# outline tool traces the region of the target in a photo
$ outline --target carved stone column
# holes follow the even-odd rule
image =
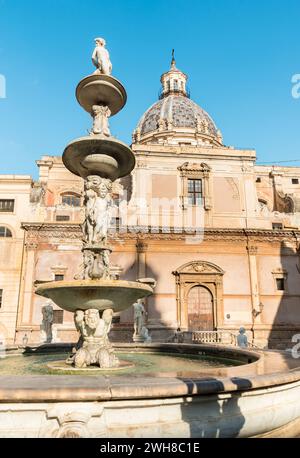
[[[143,240],[137,240],[136,246],[137,252],[137,278],[144,278],[147,276],[146,271],[146,253],[148,246]]]
[[[259,285],[258,283],[257,260],[256,256],[257,254],[257,246],[251,245],[247,245],[248,256],[249,268],[250,284],[251,292],[252,314],[252,320],[253,324],[261,324],[260,307]]]
[[[34,292],[35,266],[36,251],[38,244],[29,239],[25,244],[24,274],[23,291],[23,300],[18,321],[18,325],[27,325],[31,324],[32,306],[32,300]]]

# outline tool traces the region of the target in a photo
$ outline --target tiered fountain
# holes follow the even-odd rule
[[[115,368],[122,365],[116,356],[107,336],[111,326],[113,314],[128,308],[137,300],[152,293],[152,289],[148,284],[111,279],[109,258],[112,251],[107,242],[112,202],[112,182],[131,173],[135,165],[135,156],[129,147],[112,136],[109,129],[108,118],[123,109],[127,98],[125,89],[119,81],[111,76],[112,67],[104,39],[97,38],[92,60],[96,68],[95,72],[81,80],[76,89],[76,96],[79,103],[93,118],[92,128],[88,136],[75,139],[66,147],[63,156],[63,162],[67,169],[84,179],[84,192],[85,220],[83,226],[83,269],[74,280],[45,283],[37,288],[36,293],[51,299],[63,309],[74,313],[75,324],[81,336],[76,352],[68,362],[79,368],[95,365],[103,369]]]
[[[83,266],[75,280],[44,283],[37,287],[37,294],[50,298],[62,308],[74,313],[75,324],[81,335],[76,351],[68,360],[72,367],[62,362],[53,362],[55,345],[49,354],[44,354],[44,349],[25,348],[24,359],[13,347],[9,357],[0,361],[0,437],[99,437],[137,438],[146,437],[167,438],[182,437],[300,437],[300,362],[285,352],[257,351],[207,344],[141,343],[139,337],[142,333],[142,305],[135,301],[152,293],[149,278],[134,282],[111,279],[109,258],[111,249],[106,241],[110,218],[112,183],[118,178],[130,173],[134,169],[135,158],[129,147],[111,136],[108,124],[108,117],[115,114],[126,104],[126,93],[121,83],[111,76],[111,66],[104,39],[97,39],[93,56],[96,72],[82,80],[77,87],[76,96],[81,106],[93,116],[93,125],[89,135],[75,140],[66,147],[63,156],[64,166],[84,179],[86,212],[83,228]],[[135,302],[135,343],[118,345],[118,350],[126,362],[118,360],[108,339],[113,314],[129,307]],[[131,361],[135,367],[124,368]],[[108,374],[102,371],[117,369]],[[90,376],[95,370],[97,376]]]

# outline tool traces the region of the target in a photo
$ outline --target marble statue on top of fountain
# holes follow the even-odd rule
[[[83,368],[92,365],[96,365],[102,368],[107,368],[116,367],[120,364],[118,358],[114,355],[113,350],[108,338],[108,334],[110,330],[112,321],[113,311],[112,309],[107,309],[103,311],[101,319],[100,316],[99,310],[95,309],[89,309],[84,311],[80,310],[77,310],[74,318],[76,327],[80,332],[83,343],[81,348],[76,353],[73,360],[76,368]]]
[[[96,72],[95,70],[94,74],[101,74],[110,75],[112,71],[112,62],[111,64],[109,53],[107,49],[105,48],[106,42],[103,38],[95,38],[95,44],[96,42],[95,48],[92,55],[92,61],[95,67],[96,67]]]

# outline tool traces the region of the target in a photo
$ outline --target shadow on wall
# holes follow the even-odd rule
[[[222,381],[214,378],[207,377],[207,378],[197,381],[183,379],[179,379],[187,385],[188,393],[194,396],[186,399],[182,406],[182,420],[186,422],[189,426],[189,433],[191,438],[219,438],[240,437],[242,429],[245,423],[245,419],[239,406],[239,401],[243,392],[239,391],[228,393],[223,393],[220,398],[217,393],[212,393],[212,391],[224,392],[225,388]],[[237,390],[242,390],[249,389],[253,386],[250,380],[243,378],[234,377],[229,380],[235,385]]]
[[[278,295],[279,301],[278,309],[274,318],[268,339],[268,347],[285,350],[294,346],[296,342],[300,342],[300,335],[298,341],[292,342],[292,336],[300,332],[300,271],[299,254],[284,242],[281,243],[280,254],[281,268],[273,270],[272,274],[274,278],[274,287]]]

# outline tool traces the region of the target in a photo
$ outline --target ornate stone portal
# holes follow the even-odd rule
[[[139,299],[152,293],[152,287],[148,284],[113,279],[110,273],[110,254],[112,250],[106,242],[111,219],[113,181],[127,175],[134,169],[135,157],[128,146],[111,136],[108,124],[108,117],[117,113],[126,103],[126,92],[121,83],[110,75],[112,67],[104,39],[97,38],[92,60],[97,69],[95,73],[83,79],[77,86],[76,95],[78,102],[93,117],[93,125],[88,136],[76,139],[67,146],[63,154],[63,163],[70,171],[84,179],[84,193],[85,219],[82,227],[83,233],[83,260],[81,269],[73,281],[62,281],[43,284],[36,288],[36,293],[50,298],[63,309],[74,312],[75,325],[80,334],[74,353],[66,362],[80,369],[94,364],[102,369],[117,368],[119,362],[108,339],[108,335],[111,325],[113,314],[129,307]]]

